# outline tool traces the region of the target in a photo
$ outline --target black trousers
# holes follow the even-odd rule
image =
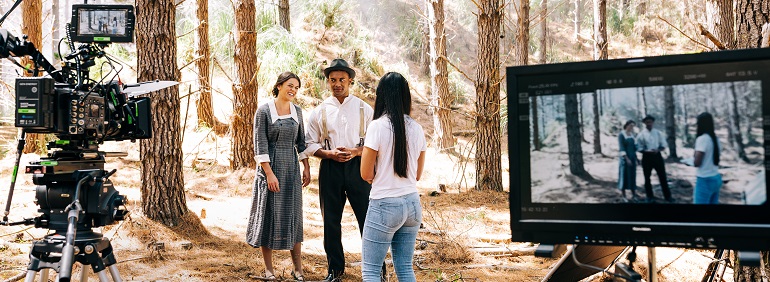
[[[654,196],[652,189],[651,180],[651,173],[654,168],[658,176],[659,180],[664,196],[666,200],[671,200],[671,194],[667,182],[667,178],[665,168],[665,164],[660,152],[643,152],[642,165],[645,183],[644,185],[647,199],[652,199]]]
[[[319,192],[320,204],[324,225],[324,248],[327,256],[328,266],[328,272],[337,275],[344,273],[345,265],[344,253],[341,238],[341,222],[346,199],[350,201],[351,206],[357,219],[360,233],[362,234],[368,206],[371,185],[362,179],[360,172],[360,157],[355,157],[349,161],[342,163],[327,159],[321,160],[319,175]]]

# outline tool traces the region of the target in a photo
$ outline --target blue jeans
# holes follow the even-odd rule
[[[403,282],[416,281],[412,264],[415,244],[417,235],[422,219],[422,211],[418,193],[412,193],[404,196],[370,200],[362,237],[362,275],[363,281],[380,281],[381,268],[388,250],[391,246],[393,262],[398,281]]]
[[[717,175],[709,177],[697,177],[694,191],[693,192],[693,204],[719,204],[719,194],[721,187],[723,183],[721,174],[717,174]]]

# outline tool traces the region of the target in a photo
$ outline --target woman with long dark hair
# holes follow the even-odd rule
[[[693,192],[693,204],[718,204],[719,200],[719,193],[722,186],[722,177],[718,170],[720,159],[720,151],[721,147],[715,133],[715,129],[713,116],[709,112],[704,112],[697,116],[697,125],[694,160],[694,166],[697,167],[695,188]]]
[[[372,184],[370,200],[362,237],[362,271],[363,281],[381,281],[381,267],[389,248],[391,248],[394,267],[399,281],[416,281],[412,264],[415,243],[419,227],[422,220],[422,211],[416,184],[422,173],[425,157],[426,143],[422,127],[409,116],[411,108],[411,96],[408,83],[402,75],[391,71],[383,76],[377,86],[373,120],[368,128],[360,168],[362,178]]]
[[[299,91],[301,84],[298,76],[290,72],[280,74],[272,90],[275,99],[260,106],[255,114],[254,133],[255,156],[259,165],[257,170],[250,216],[247,227],[246,242],[253,247],[260,247],[266,267],[265,279],[271,281],[276,279],[272,261],[273,250],[289,250],[294,266],[292,273],[294,280],[304,281],[301,257],[301,244],[303,240],[303,232],[302,187],[308,185],[310,181],[309,164],[306,156],[300,153],[306,149],[302,108],[292,103]],[[300,173],[299,161],[302,165],[304,172]]]

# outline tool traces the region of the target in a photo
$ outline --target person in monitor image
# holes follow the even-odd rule
[[[719,193],[723,183],[719,168],[721,145],[715,133],[714,118],[710,113],[704,112],[697,116],[697,137],[694,150],[694,166],[697,167],[696,174],[696,183],[693,192],[693,204],[719,204]]]
[[[641,121],[646,125],[637,137],[638,145],[638,151],[642,153],[642,166],[644,177],[644,183],[647,202],[653,202],[655,198],[651,182],[651,177],[652,169],[656,171],[665,200],[670,202],[673,200],[668,186],[664,159],[660,153],[668,148],[665,136],[660,130],[654,128],[655,119],[652,115],[647,115]]]
[[[628,120],[623,126],[623,130],[619,133],[618,138],[620,155],[619,160],[619,176],[618,187],[622,192],[623,199],[627,200],[626,190],[631,190],[632,200],[633,201],[639,200],[636,193],[636,184],[637,166],[639,162],[637,155],[636,135],[634,129],[636,126],[636,122],[632,120]]]
[[[112,34],[118,34],[118,22],[117,17],[113,17],[111,25],[112,27]]]

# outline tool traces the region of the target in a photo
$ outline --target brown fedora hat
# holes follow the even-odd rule
[[[323,70],[325,76],[328,78],[330,72],[335,71],[344,71],[348,73],[351,79],[355,78],[356,73],[353,69],[349,67],[348,63],[343,59],[335,59],[331,62],[330,66]]]

